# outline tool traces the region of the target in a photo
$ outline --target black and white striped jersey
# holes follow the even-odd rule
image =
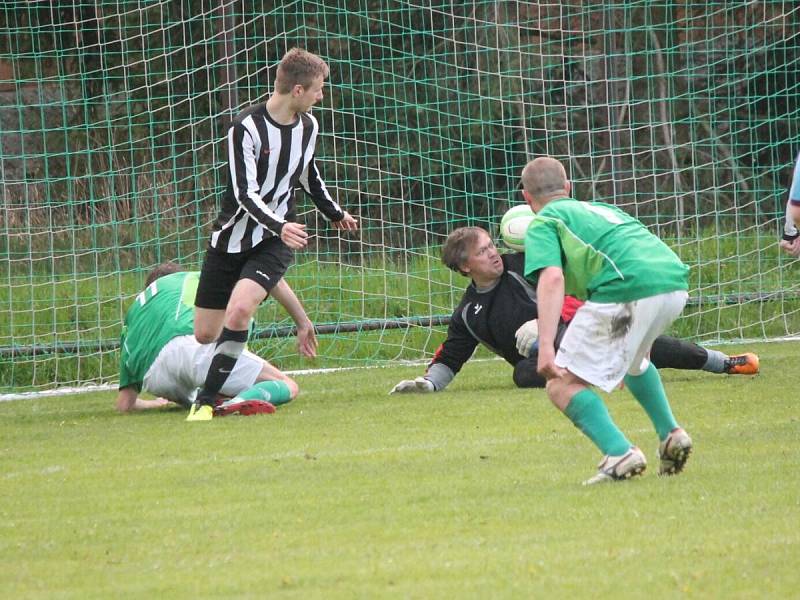
[[[266,238],[279,235],[284,223],[295,219],[294,191],[299,184],[311,197],[315,205],[328,220],[339,221],[345,214],[328,192],[314,161],[315,144],[319,128],[317,120],[309,113],[300,113],[295,124],[281,125],[272,120],[266,109],[266,102],[245,109],[235,118],[228,132],[228,185],[222,201],[221,209],[213,228],[210,245],[224,252],[233,253],[247,251]]]

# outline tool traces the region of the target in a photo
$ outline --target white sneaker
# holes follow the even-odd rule
[[[598,465],[598,473],[584,482],[584,485],[591,485],[599,483],[609,482],[623,480],[640,475],[645,471],[647,462],[645,456],[639,448],[633,446],[625,454],[616,456],[609,455],[605,455]]]
[[[673,475],[681,472],[692,450],[692,440],[686,431],[681,428],[675,428],[669,434],[660,444],[658,449],[658,453],[660,460],[660,466],[659,475]]]

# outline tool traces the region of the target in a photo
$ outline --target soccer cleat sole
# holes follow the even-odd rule
[[[615,476],[605,473],[598,473],[591,478],[583,482],[583,485],[595,485],[605,483],[613,483],[626,481],[638,476],[643,475],[646,470],[646,465],[642,465],[631,470],[620,476]]]
[[[693,445],[691,438],[682,428],[675,428],[668,436],[663,443],[659,446],[658,453],[660,460],[660,464],[659,475],[664,475],[669,476],[681,473],[692,451]]]
[[[631,470],[616,479],[618,481],[622,481],[633,478],[633,477],[640,476],[644,473],[646,469],[646,465],[642,465]]]
[[[620,481],[624,481],[643,474],[647,467],[646,459],[639,449],[634,447],[623,457],[615,457],[605,456],[598,466],[598,472],[591,478],[583,482],[583,485],[593,485],[601,483]],[[635,464],[627,467],[625,471],[621,473],[616,472],[617,468],[624,466],[627,461],[631,461]],[[609,467],[608,462],[615,458],[620,458],[617,462]]]
[[[668,460],[670,464],[666,466],[662,463],[659,473],[662,476],[670,476],[678,474],[682,472],[687,462],[692,451],[692,447],[688,447],[679,449],[673,456],[671,456]],[[663,462],[666,459],[662,459]]]
[[[222,404],[214,409],[214,416],[228,416],[236,414],[243,416],[248,416],[260,414],[271,414],[276,412],[275,406],[269,402],[254,400],[245,400],[245,401],[228,404]]]

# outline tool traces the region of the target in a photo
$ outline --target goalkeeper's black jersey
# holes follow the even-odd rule
[[[446,341],[438,348],[431,364],[438,363],[446,365],[455,375],[469,359],[480,342],[513,365],[524,359],[516,349],[515,331],[525,322],[538,317],[535,288],[521,275],[524,269],[524,253],[514,253],[502,255],[505,270],[496,285],[489,290],[478,291],[473,282],[468,286],[461,301],[451,317]]]

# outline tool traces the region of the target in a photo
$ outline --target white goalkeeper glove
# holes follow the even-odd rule
[[[398,393],[429,393],[435,391],[435,387],[431,381],[423,377],[418,377],[412,380],[404,380],[395,385],[389,394]]]
[[[515,333],[516,342],[516,346],[519,353],[526,358],[529,357],[531,351],[538,338],[538,323],[537,319],[533,319],[520,326]]]

